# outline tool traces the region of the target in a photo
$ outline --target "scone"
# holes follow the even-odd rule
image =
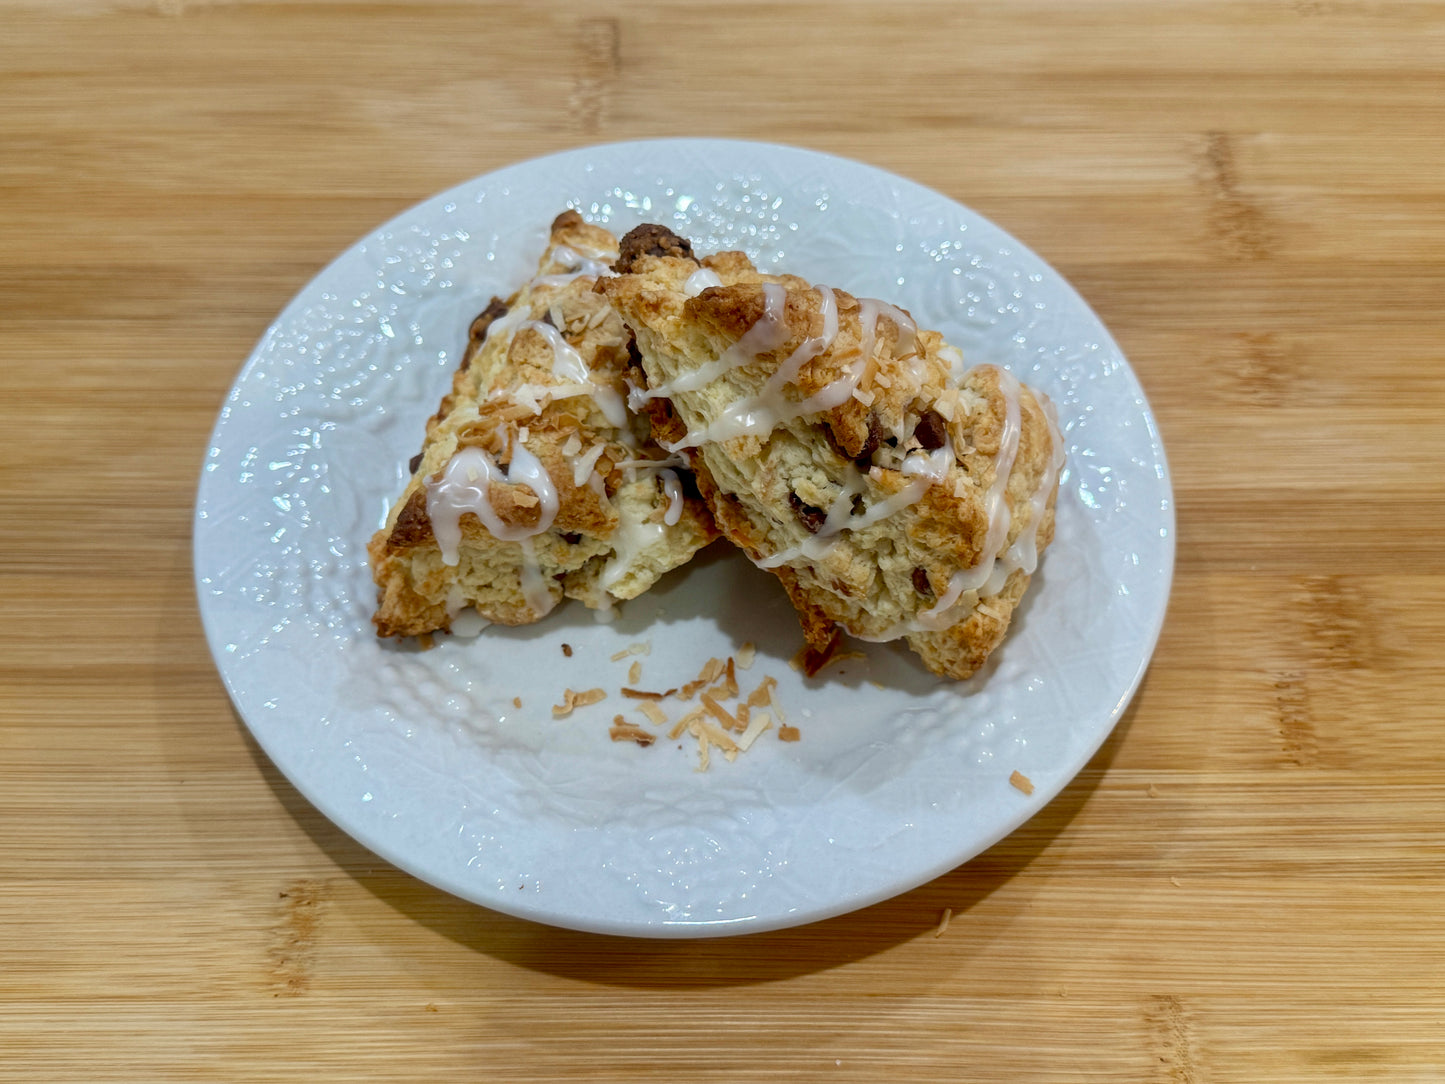
[[[616,238],[570,211],[557,217],[537,275],[505,302],[495,299],[471,325],[466,355],[440,408],[427,422],[425,442],[405,490],[368,548],[380,599],[374,622],[381,636],[408,636],[449,629],[456,614],[469,605],[487,621],[513,626],[537,621],[566,596],[599,610],[638,595],[717,536],[715,526],[686,473],[683,458],[662,451],[650,437],[647,419],[631,414],[624,401],[632,335],[594,285],[618,252]]]
[[[695,259],[687,242],[654,225],[623,238],[617,274],[596,284],[634,332],[641,360],[631,403],[652,416],[654,436],[667,452],[687,456],[720,530],[758,565],[777,574],[799,614],[814,660],[826,658],[841,630],[867,642],[903,638],[933,672],[954,679],[972,675],[1000,643],[1054,528],[1054,505],[1064,450],[1051,403],[996,365],[965,366],[960,352],[896,307],[783,275],[760,274],[740,252]]]

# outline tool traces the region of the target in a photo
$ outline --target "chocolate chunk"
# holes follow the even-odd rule
[[[886,431],[880,418],[876,412],[870,412],[869,417],[867,435],[861,448],[854,460],[855,464],[864,470],[871,465],[873,453],[882,445]]]
[[[581,540],[581,534],[574,532],[564,532],[561,536],[562,540],[570,545],[577,545]]]
[[[415,474],[424,456],[424,452],[419,452],[409,459],[408,464],[408,473]]]
[[[789,503],[798,519],[810,533],[815,534],[822,528],[826,520],[826,513],[822,510],[808,504],[801,500],[796,493],[789,493]]]
[[[921,414],[913,434],[923,448],[929,451],[935,450],[943,446],[947,438],[947,424],[944,418],[934,410],[928,409]]]
[[[912,582],[916,591],[920,594],[932,597],[934,593],[930,583],[925,569],[920,566],[912,569]]]
[[[635,263],[645,256],[671,256],[689,259],[694,259],[690,242],[680,237],[664,226],[653,224],[643,224],[630,231],[622,238],[619,248],[619,256],[612,269],[619,274],[636,271]]]

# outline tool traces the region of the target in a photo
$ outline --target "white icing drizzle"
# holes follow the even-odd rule
[[[765,434],[790,419],[832,408],[849,398],[860,380],[868,359],[866,351],[848,372],[813,395],[800,401],[791,400],[783,394],[784,387],[796,380],[803,365],[828,349],[838,334],[838,317],[835,295],[826,287],[817,287],[823,324],[822,335],[806,338],[776,370],[757,395],[731,403],[708,425],[697,431],[690,430],[683,440],[662,446],[670,453],[710,441],[719,441],[750,434]],[[746,334],[733,349],[748,339]],[[873,342],[870,330],[867,341]]]
[[[1027,527],[1023,528],[1004,556],[1003,563],[1011,569],[1017,568],[1030,575],[1036,570],[1038,561],[1037,534],[1047,506],[1048,498],[1053,491],[1065,458],[1062,434],[1059,427],[1056,406],[1041,392],[1035,392],[1036,397],[1043,409],[1051,443],[1050,459],[1041,477],[1039,485],[1029,501],[1030,517]]]
[[[683,491],[681,482],[676,472],[671,469],[662,469],[661,474],[665,494],[668,498],[669,504],[664,516],[664,523],[668,526],[675,526],[680,520],[684,502]]]
[[[649,391],[638,391],[631,397],[633,409],[637,409],[647,400],[699,389],[713,382],[729,371],[752,362],[762,354],[776,349],[786,341],[790,333],[786,318],[787,290],[779,284],[767,283],[762,286],[764,301],[764,313],[745,333],[716,359],[670,381],[661,383]]]
[[[550,256],[550,262],[559,264],[564,268],[564,272],[539,275],[531,281],[531,286],[564,286],[581,277],[605,277],[615,274],[604,260],[615,259],[615,255],[609,256],[602,253],[593,253],[597,258],[589,257],[568,245],[556,245]]]
[[[972,567],[955,573],[950,577],[949,586],[935,604],[884,638],[891,639],[916,631],[939,631],[955,623],[960,615],[955,610],[965,592],[976,592],[982,598],[999,592],[1007,579],[1008,569],[998,561],[999,552],[1007,535],[1011,518],[1005,495],[1009,476],[1016,458],[1021,434],[1019,382],[1008,370],[997,368],[1000,388],[1005,398],[1005,419],[998,452],[994,458],[993,475],[984,503],[989,525],[984,544],[982,560]]]
[[[884,520],[920,500],[931,486],[940,482],[946,477],[954,455],[951,444],[947,440],[943,446],[931,452],[919,450],[909,454],[902,464],[901,473],[913,479],[896,493],[872,505],[859,514],[853,514],[853,498],[865,490],[863,475],[850,464],[846,467],[843,489],[830,507],[818,532],[796,546],[787,548],[756,562],[759,568],[770,569],[800,558],[816,561],[824,559],[833,549],[841,532],[859,530]]]
[[[624,577],[640,554],[663,538],[666,530],[664,525],[629,514],[627,509],[619,508],[619,523],[612,539],[614,556],[607,562],[599,579],[599,586],[607,592]]]
[[[684,281],[683,292],[688,297],[695,297],[706,289],[712,287],[719,287],[723,285],[722,281],[716,272],[709,268],[700,267]]]
[[[543,321],[529,320],[521,323],[517,330],[531,330],[541,335],[551,348],[554,356],[552,375],[564,383],[558,386],[530,384],[523,385],[511,393],[513,401],[537,412],[541,409],[539,396],[546,394],[555,400],[586,395],[591,397],[611,425],[625,433],[629,432],[627,409],[622,395],[614,389],[598,383],[579,352],[566,341],[557,328]]]
[[[616,464],[619,468],[654,469],[661,469],[671,467],[690,467],[687,459],[680,455],[671,455],[660,459],[636,459],[624,460]]]
[[[590,379],[590,370],[581,356],[562,336],[556,327],[544,321],[530,320],[522,324],[518,330],[531,330],[542,336],[552,349],[554,356],[552,375],[562,381],[572,383],[587,383]]]
[[[513,447],[509,466],[504,472],[486,451],[473,447],[461,449],[449,461],[440,478],[427,480],[427,513],[445,565],[454,566],[458,563],[461,537],[460,519],[465,513],[472,512],[495,538],[505,541],[522,541],[547,530],[558,512],[557,493],[542,463],[519,442]],[[502,521],[490,504],[490,487],[497,481],[527,486],[539,500],[540,512],[537,524],[531,527],[512,526]]]
[[[535,550],[535,540],[529,536],[520,540],[522,559],[520,578],[524,598],[532,611],[540,617],[549,613],[555,606],[557,601],[550,592],[546,578],[542,575]]]

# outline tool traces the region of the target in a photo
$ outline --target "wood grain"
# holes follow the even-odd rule
[[[1122,1081],[1440,1080],[1445,1074],[1445,742],[1445,556],[1445,319],[1445,5],[1438,3],[1086,3],[502,4],[0,1],[0,583],[0,1080],[316,1079]],[[1176,590],[1154,665],[1127,716],[1089,767],[1030,824],[976,860],[899,899],[800,930],[701,944],[634,942],[550,930],[461,903],[388,867],[321,818],[270,765],[233,713],[205,649],[191,588],[188,529],[200,459],[224,391],[269,319],[330,258],[376,224],[432,193],[503,164],[592,141],[709,134],[790,142],[873,162],[957,197],[1025,239],[1070,278],[1113,330],[1151,396],[1172,461],[1180,522]]]

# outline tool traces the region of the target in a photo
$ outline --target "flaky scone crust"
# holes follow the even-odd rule
[[[951,577],[1004,553],[1028,531],[1041,551],[1052,541],[1058,465],[1055,431],[1038,396],[992,365],[963,370],[960,356],[935,332],[913,329],[906,312],[871,307],[840,290],[834,292],[838,330],[824,351],[804,364],[784,393],[794,401],[814,396],[854,373],[868,350],[858,395],[801,417],[786,418],[766,432],[708,438],[688,450],[700,488],[722,533],[758,563],[805,548],[836,500],[852,500],[858,515],[900,493],[916,478],[901,471],[903,456],[936,448],[944,434],[952,451],[945,476],[892,515],[833,535],[821,554],[797,554],[773,569],[800,615],[806,639],[815,650],[824,650],[840,628],[857,637],[877,640],[903,636],[932,672],[956,679],[974,674],[1001,641],[1031,577],[1016,566],[987,598],[970,591],[943,610],[945,627],[918,627],[949,588]],[[629,261],[627,273],[596,285],[636,334],[641,359],[638,381],[665,393],[646,403],[656,437],[664,447],[696,441],[732,407],[757,401],[768,379],[807,338],[824,336],[823,293],[796,276],[760,274],[741,252],[698,258],[642,253]],[[715,360],[764,318],[766,282],[785,288],[786,340],[698,388],[671,391],[669,385]],[[1018,408],[1018,445],[1002,494],[1009,516],[1007,533],[989,553],[987,494],[994,479],[1011,394]],[[699,292],[684,289],[701,267],[722,281]],[[654,237],[652,250],[668,248]]]
[[[519,388],[556,383],[553,347],[540,331],[526,327],[487,337],[495,321],[525,318],[550,323],[585,362],[595,382],[624,397],[631,335],[587,275],[566,279],[578,264],[568,250],[592,260],[612,260],[617,239],[571,210],[555,219],[537,277],[505,301],[495,297],[471,325],[466,353],[437,412],[427,420],[425,441],[405,489],[368,547],[380,601],[373,621],[380,636],[412,636],[450,628],[452,616],[467,603],[489,621],[512,626],[536,621],[565,595],[595,608],[638,595],[717,535],[704,503],[686,496],[676,524],[663,523],[671,500],[655,470],[630,471],[619,465],[640,458],[661,459],[665,455],[650,439],[646,421],[629,414],[627,431],[616,428],[594,399],[585,395],[541,401],[539,411],[514,399]],[[525,429],[525,448],[540,460],[557,494],[558,509],[550,527],[529,539],[548,604],[540,609],[529,603],[523,581],[524,559],[520,543],[495,539],[472,513],[463,514],[457,564],[445,564],[427,512],[427,479],[440,475],[457,450],[480,447],[505,468],[511,447]],[[509,527],[535,528],[541,512],[530,488],[498,482],[489,488],[492,511]],[[602,572],[617,555],[620,529],[639,522],[662,525],[659,538],[627,552],[605,587]],[[605,444],[595,469],[603,484],[575,480],[573,443],[585,450]]]

